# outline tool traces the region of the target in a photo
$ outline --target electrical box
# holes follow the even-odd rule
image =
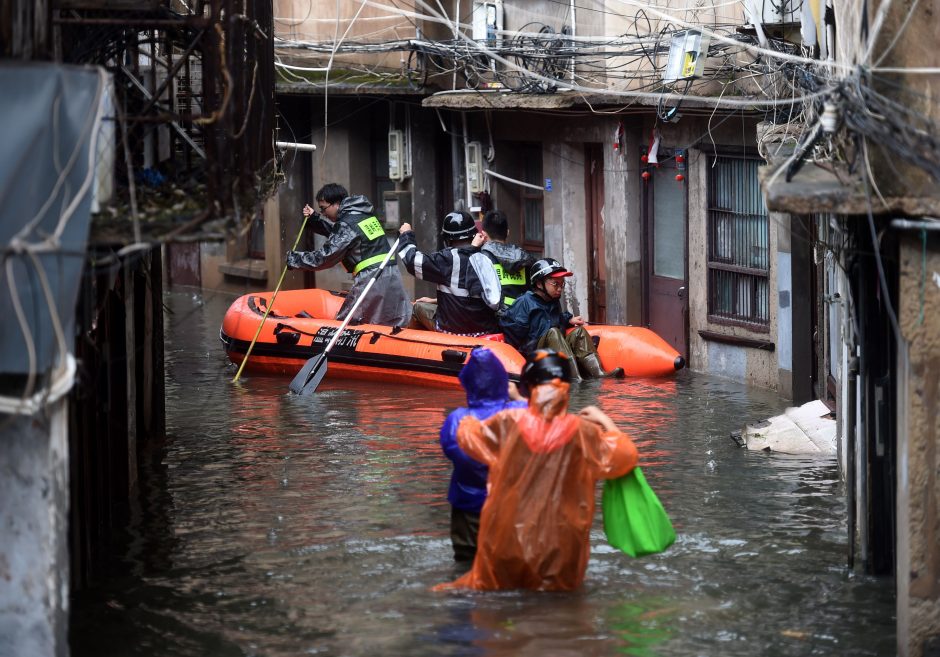
[[[503,29],[503,0],[489,0],[483,1],[475,0],[473,4],[472,25],[472,38],[477,41],[494,42],[499,38],[499,34]]]
[[[389,178],[396,181],[402,181],[405,177],[405,169],[404,136],[402,130],[390,130],[388,134],[388,152]]]
[[[383,209],[382,222],[386,230],[397,230],[402,223],[412,223],[412,193],[408,191],[392,190],[383,191]]]
[[[703,72],[710,38],[698,30],[687,30],[673,34],[666,67],[663,78],[665,83],[673,83],[680,80],[686,80],[701,77]]]
[[[483,175],[484,169],[481,144],[478,142],[470,142],[466,144],[465,155],[465,163],[467,175],[469,191],[472,193],[479,193],[484,191],[483,182]]]

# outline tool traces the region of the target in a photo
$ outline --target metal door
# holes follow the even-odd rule
[[[602,324],[606,322],[606,278],[605,245],[603,219],[604,179],[603,172],[604,158],[601,144],[592,143],[585,146],[585,190],[587,238],[589,253],[590,279],[588,289],[589,321]]]
[[[647,233],[647,251],[645,259],[647,325],[670,344],[687,359],[688,311],[687,249],[687,185],[686,172],[682,170],[683,180],[677,180],[678,171],[674,155],[660,151],[660,166],[649,166],[650,176],[646,182],[644,225]]]

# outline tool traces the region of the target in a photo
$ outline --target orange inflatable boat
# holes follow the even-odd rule
[[[472,338],[416,329],[400,329],[384,326],[360,324],[348,326],[329,352],[327,377],[404,383],[434,387],[459,387],[458,373],[473,347],[485,346],[496,354],[513,379],[517,379],[525,360],[519,352],[504,342],[501,335]],[[343,301],[343,296],[320,289],[279,291],[274,305],[266,319],[245,368],[250,373],[294,376],[309,358],[321,354],[341,323],[334,319]],[[684,366],[684,359],[658,335],[642,327],[588,325],[588,331],[598,342],[598,352],[605,369],[622,366],[627,376],[661,376],[671,374]],[[272,292],[243,295],[231,305],[223,320],[220,337],[229,358],[236,364],[241,363],[263,317]]]

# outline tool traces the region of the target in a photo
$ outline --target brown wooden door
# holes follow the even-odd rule
[[[585,185],[587,242],[589,251],[590,279],[588,288],[589,322],[602,324],[606,322],[606,274],[604,230],[602,217],[604,196],[603,153],[601,144],[592,143],[585,146]]]
[[[647,235],[647,252],[645,256],[647,325],[670,344],[687,359],[688,309],[687,251],[687,180],[676,181],[677,170],[672,154],[660,152],[660,167],[650,167],[651,176],[645,183],[645,227]]]

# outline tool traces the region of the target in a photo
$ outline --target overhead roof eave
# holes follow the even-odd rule
[[[439,91],[422,99],[422,106],[429,108],[461,110],[540,110],[567,109],[588,110],[599,108],[619,110],[623,112],[647,112],[659,106],[659,99],[654,96],[634,96],[603,93],[587,93],[569,90],[560,90],[553,93],[536,94],[515,92],[505,89],[465,90]],[[757,113],[759,109],[719,102],[717,110],[713,102],[697,99],[684,99],[681,104],[680,113],[732,113]]]
[[[427,93],[418,88],[403,84],[377,83],[362,83],[328,82],[328,91],[330,96],[422,96]],[[275,86],[276,94],[322,96],[327,85],[321,82],[290,82],[278,81]]]
[[[774,166],[760,167],[759,173],[767,207],[770,211],[804,215],[817,214],[863,215],[869,213],[869,207],[874,214],[901,214],[911,216],[940,216],[940,198],[917,196],[886,196],[882,199],[873,192],[866,193],[861,171],[850,172],[845,164],[828,162],[819,164],[808,162],[797,171],[788,183],[784,171],[777,174],[780,166],[786,166],[786,162]]]

